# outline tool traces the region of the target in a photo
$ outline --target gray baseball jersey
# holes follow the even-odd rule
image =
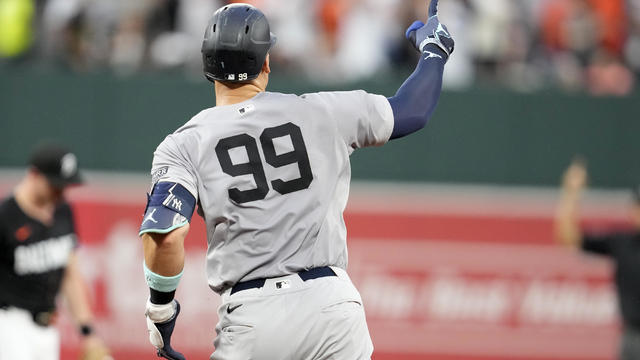
[[[343,216],[348,196],[351,170],[348,156],[357,148],[380,145],[388,141],[393,129],[393,112],[386,97],[361,91],[312,93],[301,96],[268,92],[260,93],[252,99],[234,105],[220,106],[204,110],[164,140],[155,151],[152,170],[153,182],[178,182],[198,200],[198,213],[204,217],[207,230],[207,274],[210,287],[219,294],[240,281],[281,276],[316,267],[331,266],[347,269],[346,229]]]

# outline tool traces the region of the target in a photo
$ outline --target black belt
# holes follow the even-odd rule
[[[33,320],[37,325],[45,327],[51,325],[55,317],[55,311],[35,311],[19,308],[26,311],[28,311],[31,315]],[[0,302],[0,309],[8,309],[13,306],[5,303]]]
[[[326,266],[327,267],[320,267],[302,271],[296,274],[304,281],[323,277],[332,276],[337,276],[336,274],[330,267]],[[261,278],[237,283],[237,284],[232,287],[230,296],[239,291],[255,288],[259,288],[263,287],[267,279]]]

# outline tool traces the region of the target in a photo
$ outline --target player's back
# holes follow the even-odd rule
[[[392,117],[383,97],[359,91],[344,93],[319,93],[300,96],[266,92],[242,103],[206,109],[164,140],[155,153],[154,172],[166,173],[178,165],[185,170],[173,171],[172,180],[180,182],[197,196],[207,227],[208,243],[207,266],[210,287],[220,292],[239,281],[279,276],[310,268],[329,265],[347,268],[346,231],[342,215],[347,200],[350,177],[349,154],[357,147],[386,142],[392,128]],[[371,112],[377,113],[372,120]]]

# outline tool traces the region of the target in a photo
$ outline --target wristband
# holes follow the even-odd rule
[[[84,337],[86,337],[92,334],[93,333],[93,329],[91,325],[87,324],[82,324],[79,328],[79,330],[80,334]]]
[[[174,276],[168,277],[157,274],[150,270],[143,261],[144,274],[147,283],[150,288],[162,292],[170,292],[176,290],[181,277],[183,273],[183,271],[178,274]]]
[[[150,302],[153,304],[158,304],[158,305],[170,303],[174,298],[175,296],[175,290],[173,291],[167,292],[163,292],[150,288]]]

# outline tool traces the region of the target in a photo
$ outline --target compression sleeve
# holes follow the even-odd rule
[[[447,57],[446,53],[437,46],[433,44],[427,44],[423,52],[415,70],[400,87],[397,92],[393,97],[387,98],[393,111],[394,119],[394,126],[391,139],[402,137],[412,133],[424,127],[435,109],[441,92],[444,67]]]

